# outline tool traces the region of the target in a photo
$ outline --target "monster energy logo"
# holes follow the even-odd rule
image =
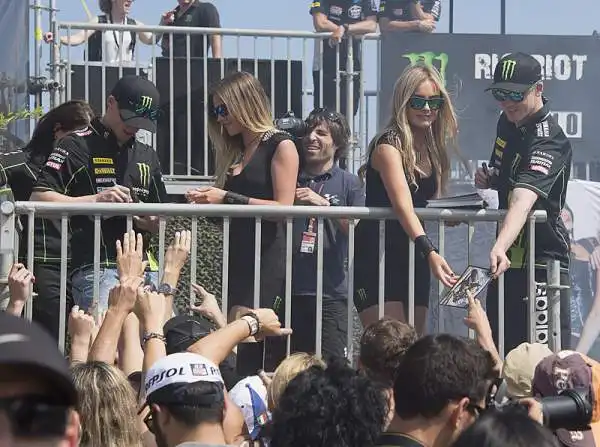
[[[513,77],[515,68],[516,66],[516,61],[512,60],[505,60],[503,61],[502,62],[502,71],[501,75],[503,80],[509,80]]]
[[[148,164],[144,163],[137,163],[137,166],[139,171],[141,186],[144,188],[148,188],[150,183],[150,167]]]
[[[448,64],[449,58],[446,53],[436,53],[428,51],[429,52],[415,53],[410,53],[402,55],[402,57],[407,58],[410,62],[412,66],[418,63],[423,63],[430,67],[434,67],[434,62],[439,62],[439,67],[436,67],[440,73],[445,85],[446,81],[446,71]]]
[[[138,113],[144,113],[150,110],[151,110],[152,105],[153,101],[153,98],[148,96],[142,96],[138,105],[136,109],[137,114]]]

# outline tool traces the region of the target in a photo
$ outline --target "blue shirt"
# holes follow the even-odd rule
[[[335,220],[325,219],[323,231],[324,236],[323,245],[323,297],[333,299],[347,299],[347,274],[348,236]],[[357,176],[335,166],[329,171],[316,177],[302,172],[298,178],[299,187],[308,187],[328,200],[332,206],[353,206],[362,207],[365,203],[365,191],[361,181]],[[317,239],[313,253],[300,253],[303,232],[307,231],[310,219],[306,218],[294,219],[294,227],[292,293],[296,295],[307,295],[316,296],[317,260]],[[318,233],[317,223],[315,219],[313,232]]]

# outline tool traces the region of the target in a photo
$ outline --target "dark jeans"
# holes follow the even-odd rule
[[[529,317],[529,306],[526,298],[529,294],[527,276],[527,269],[509,269],[504,275],[504,348],[505,354],[522,343],[529,341],[528,325]],[[536,340],[532,341],[547,344],[551,336],[549,326],[550,310],[545,287],[537,287],[536,298]],[[569,349],[571,342],[571,326],[570,303],[571,293],[570,289],[561,290],[560,309],[561,349]],[[493,281],[488,288],[486,310],[496,345],[498,347],[498,281]],[[535,282],[544,284],[547,280],[547,273],[545,268],[535,269]],[[570,285],[569,271],[561,269],[561,285]]]
[[[60,294],[60,264],[44,263],[34,263],[34,274],[35,278],[34,291],[39,295],[33,298],[33,319],[44,327],[58,340],[59,336]],[[73,304],[71,289],[70,272],[64,272],[67,276],[66,291],[65,326],[68,319],[68,315]]]

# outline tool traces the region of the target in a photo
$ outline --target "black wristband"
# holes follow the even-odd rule
[[[433,243],[428,237],[427,235],[421,235],[416,238],[414,242],[416,251],[421,254],[422,257],[425,258],[432,252],[438,252],[438,250]]]
[[[224,198],[224,203],[227,204],[236,204],[247,205],[249,202],[249,198],[246,196],[232,192],[227,191]]]

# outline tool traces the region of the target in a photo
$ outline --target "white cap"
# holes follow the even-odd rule
[[[166,386],[174,384],[190,384],[202,381],[214,383],[224,383],[219,369],[217,365],[208,359],[200,355],[187,352],[172,354],[162,358],[153,364],[146,374],[145,381],[145,389],[146,397],[148,397],[154,392]]]
[[[242,411],[251,439],[256,440],[259,436],[261,427],[269,421],[271,416],[268,410],[267,399],[267,390],[262,380],[259,376],[249,376],[240,381],[229,391],[229,395],[232,400]]]

